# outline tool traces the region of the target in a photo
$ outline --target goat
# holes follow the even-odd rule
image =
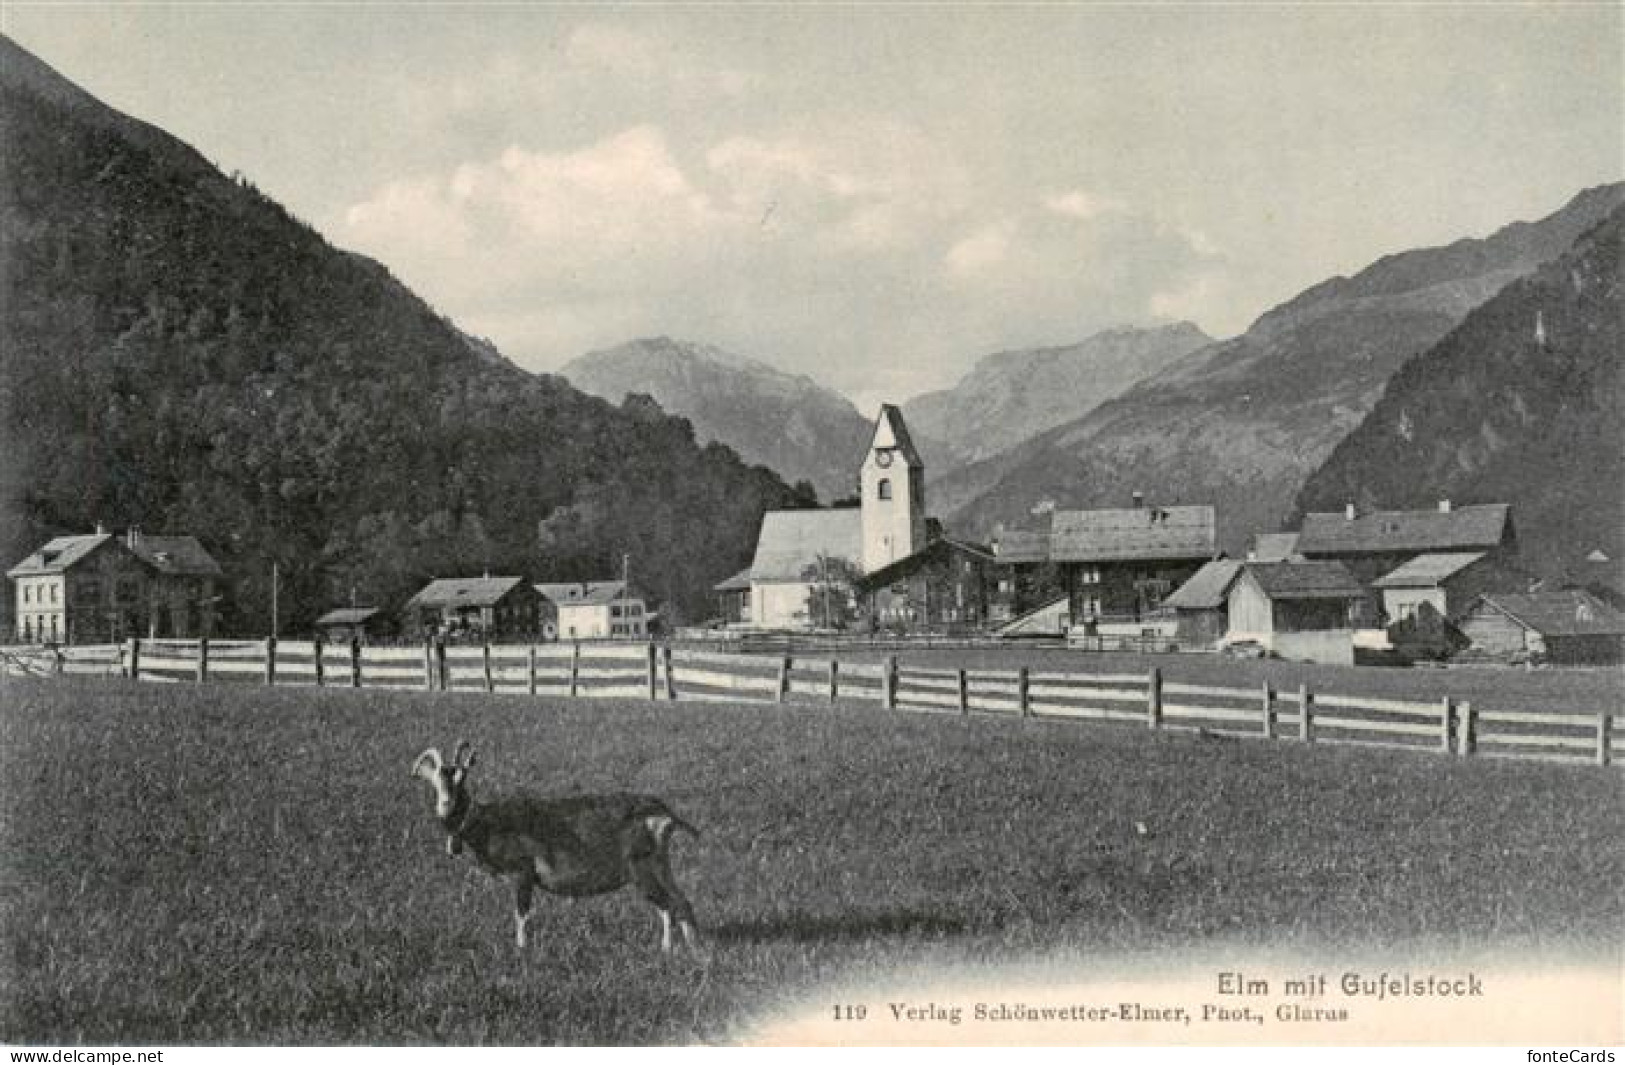
[[[674,924],[688,946],[694,946],[696,933],[691,905],[675,883],[669,867],[669,844],[675,830],[682,829],[697,837],[700,833],[657,798],[625,792],[549,799],[523,793],[490,801],[474,801],[466,779],[476,760],[468,742],[460,741],[449,764],[435,747],[425,750],[412,765],[412,775],[428,782],[434,790],[434,811],[446,836],[447,853],[455,857],[466,847],[492,875],[511,877],[515,890],[516,943],[524,950],[535,888],[560,896],[579,897],[605,894],[633,884],[658,910],[662,921],[662,951],[672,950]]]

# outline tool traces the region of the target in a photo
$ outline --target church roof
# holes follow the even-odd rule
[[[764,516],[750,575],[751,581],[801,581],[809,569],[817,566],[819,555],[845,559],[858,566],[862,556],[861,511],[857,508],[768,511]]]
[[[913,442],[902,416],[900,408],[892,404],[882,404],[871,443],[873,448],[895,447],[909,468],[923,468],[924,463]]]

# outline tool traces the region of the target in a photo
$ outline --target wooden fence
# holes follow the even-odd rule
[[[109,675],[161,683],[203,683],[502,693],[577,698],[612,697],[741,703],[819,702],[869,705],[906,712],[1135,723],[1154,729],[1198,730],[1218,736],[1431,750],[1459,757],[1488,756],[1612,764],[1625,724],[1609,712],[1574,714],[1480,710],[1446,696],[1434,701],[1409,701],[1315,691],[1186,684],[1163,676],[1161,670],[1115,674],[1044,669],[928,669],[902,665],[895,654],[872,662],[742,653],[625,643],[558,643],[527,645],[365,647],[296,641],[133,640],[117,645],[0,649],[0,675]]]

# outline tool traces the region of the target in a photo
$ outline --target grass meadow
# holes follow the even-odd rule
[[[754,1019],[803,991],[924,968],[1065,957],[1082,971],[1105,954],[1170,955],[1218,942],[1314,946],[1404,944],[1620,943],[1625,796],[1618,770],[1446,758],[1413,752],[1225,741],[1127,726],[886,713],[877,709],[534,699],[518,696],[163,685],[71,679],[0,683],[0,1042],[34,1044],[656,1044],[740,1041]],[[630,892],[595,900],[540,899],[527,955],[514,952],[508,887],[444,852],[423,785],[407,774],[418,751],[462,737],[480,748],[477,791],[529,784],[557,793],[624,787],[660,793],[705,834],[676,841],[674,863],[709,940],[703,954],[658,955],[655,913]]]

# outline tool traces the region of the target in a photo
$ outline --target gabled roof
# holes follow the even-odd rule
[[[747,568],[714,585],[712,590],[721,592],[746,590],[750,587],[751,568]]]
[[[1140,507],[1096,510],[1059,510],[1053,515],[1050,538],[1050,557],[1057,562],[1086,562],[1212,558],[1216,553],[1214,507],[1207,505],[1161,507],[1148,505]]]
[[[1522,594],[1497,594],[1481,596],[1474,609],[1487,606],[1507,616],[1521,625],[1546,636],[1625,635],[1625,615],[1588,592],[1578,589],[1563,589]]]
[[[1306,556],[1337,554],[1374,554],[1396,552],[1436,552],[1492,549],[1500,545],[1508,531],[1510,508],[1509,504],[1487,504],[1456,507],[1448,510],[1375,511],[1350,518],[1344,513],[1312,513],[1305,515],[1297,549]]]
[[[944,537],[933,541],[912,554],[865,575],[857,583],[858,589],[867,589],[881,586],[900,579],[932,560],[947,554],[955,554],[985,563],[995,563],[999,561],[985,545],[977,545]]]
[[[558,606],[577,605],[603,605],[623,598],[625,585],[621,580],[612,581],[540,583],[534,586],[539,593]]]
[[[1435,587],[1450,577],[1464,570],[1485,557],[1484,552],[1455,552],[1451,553],[1432,553],[1420,555],[1408,561],[1391,572],[1373,582],[1373,587],[1386,588],[1422,588]]]
[[[1046,530],[1005,530],[999,532],[995,538],[994,551],[1000,561],[1010,563],[1042,562],[1049,558],[1050,533]]]
[[[380,610],[376,608],[368,608],[350,607],[331,610],[318,618],[315,623],[318,626],[343,625],[356,625],[363,624],[380,614]]]
[[[1286,562],[1266,563],[1251,562],[1243,564],[1243,571],[1252,577],[1271,600],[1348,599],[1364,597],[1364,589],[1348,570],[1337,562]]]
[[[764,515],[751,572],[752,581],[800,581],[809,568],[816,567],[819,555],[845,559],[857,565],[862,555],[861,514],[858,508],[769,511]]]
[[[1298,553],[1299,534],[1295,532],[1259,533],[1255,537],[1249,560],[1261,562],[1276,562],[1292,560]]]
[[[871,449],[894,447],[902,457],[906,465],[912,468],[923,468],[923,461],[912,440],[899,407],[891,404],[882,404],[871,440]]]
[[[161,573],[172,575],[217,577],[222,575],[222,569],[193,536],[152,536],[140,534],[129,547],[135,555]]]
[[[102,533],[54,538],[6,572],[8,577],[35,576],[62,573],[87,557],[98,548],[113,539],[113,535]]]
[[[480,607],[493,605],[524,583],[523,578],[514,577],[439,578],[433,580],[408,601],[407,606],[426,607],[464,606]]]
[[[1213,609],[1223,606],[1226,602],[1230,588],[1240,572],[1243,564],[1239,560],[1225,559],[1215,559],[1205,564],[1171,595],[1164,599],[1162,606],[1175,609]]]

